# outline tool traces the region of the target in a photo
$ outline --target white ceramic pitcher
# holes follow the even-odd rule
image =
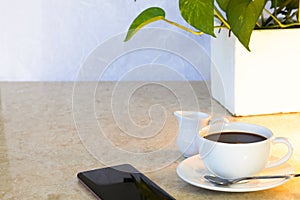
[[[183,155],[185,157],[189,157],[198,154],[199,149],[198,147],[197,140],[197,136],[199,132],[200,129],[210,124],[218,122],[224,122],[224,121],[228,122],[229,121],[225,118],[219,117],[211,119],[213,118],[208,114],[203,112],[191,111],[175,111],[174,114],[177,117],[179,128],[176,141],[178,147],[180,151]]]

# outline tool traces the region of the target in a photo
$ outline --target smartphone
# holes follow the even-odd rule
[[[172,196],[131,165],[127,164],[103,168],[87,171],[77,173],[78,180],[91,191],[95,195],[97,199],[104,200],[169,200],[176,200]]]

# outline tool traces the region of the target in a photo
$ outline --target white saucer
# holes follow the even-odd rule
[[[186,182],[192,185],[203,188],[211,190],[229,192],[249,192],[263,190],[273,188],[282,184],[288,181],[290,179],[268,179],[254,180],[244,183],[236,184],[229,186],[218,186],[211,183],[207,181],[202,177],[205,175],[210,174],[206,168],[201,160],[199,155],[195,155],[186,159],[179,164],[177,168],[177,172],[178,176]],[[281,175],[294,173],[293,168],[287,163],[281,165],[276,167],[263,170],[259,175]]]

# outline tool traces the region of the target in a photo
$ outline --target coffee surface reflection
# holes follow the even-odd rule
[[[259,142],[267,139],[266,137],[254,133],[242,132],[222,132],[220,133],[215,133],[204,136],[204,138],[212,141],[224,143],[235,144],[242,144]]]

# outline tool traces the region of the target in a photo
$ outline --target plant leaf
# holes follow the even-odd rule
[[[285,2],[287,0],[271,0],[271,6],[269,7],[274,8],[278,8],[281,4]]]
[[[271,8],[277,8],[281,7],[282,8],[287,7],[287,9],[297,9],[299,5],[299,0],[271,0]]]
[[[220,7],[223,11],[226,11],[227,9],[228,4],[230,0],[217,0],[217,2]]]
[[[299,7],[299,0],[293,0],[287,5],[287,9],[292,9],[290,10],[294,9],[298,9]]]
[[[193,26],[195,28],[201,31],[210,35],[214,36],[214,0],[179,0],[179,6],[182,17],[186,20],[186,22]]]
[[[259,17],[265,5],[265,0],[230,0],[227,7],[227,12],[226,10],[228,22],[230,24],[231,28],[232,31],[239,40],[245,47],[247,49],[250,51],[249,46],[250,39],[252,32]]]
[[[165,11],[162,9],[158,7],[150,7],[139,14],[134,20],[131,24],[127,32],[127,34],[125,40],[126,41],[130,40],[134,34],[144,26],[152,22],[166,18],[165,17]]]

